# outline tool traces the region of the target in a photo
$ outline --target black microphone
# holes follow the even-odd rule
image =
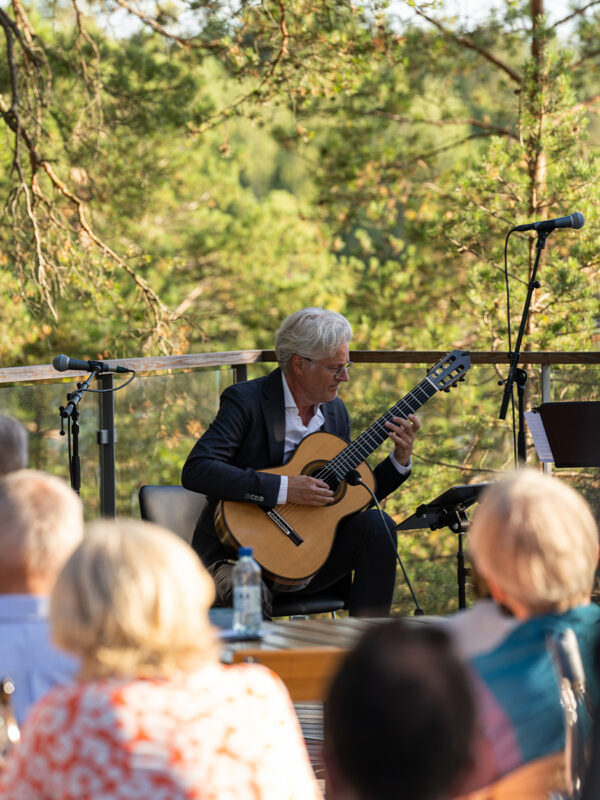
[[[571,228],[578,229],[584,226],[585,222],[584,216],[580,212],[576,212],[571,215],[559,218],[520,225],[513,228],[512,231],[522,231],[535,230],[544,233],[548,233],[557,228]]]
[[[76,371],[129,373],[131,370],[122,366],[112,367],[106,362],[101,361],[73,359],[62,354],[54,357],[52,364],[57,371],[64,371],[71,370]]]
[[[345,480],[349,485],[353,486],[362,485],[369,489],[363,482],[359,472],[355,469],[350,469],[345,476]]]
[[[396,543],[384,517],[378,501],[372,490],[364,483],[358,470],[354,469],[350,469],[344,477],[346,483],[352,486],[361,486],[365,488],[371,496],[380,516],[388,535],[405,580],[409,589],[415,607],[414,616],[420,616],[425,614],[419,604],[416,596],[397,549]]]

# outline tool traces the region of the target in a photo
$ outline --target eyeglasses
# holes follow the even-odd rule
[[[333,368],[327,367],[321,364],[317,361],[308,357],[301,355],[300,357],[312,363],[314,363],[319,367],[325,370],[331,374],[335,379],[339,379],[344,371],[345,371],[347,374],[354,364],[354,362],[350,361],[346,362],[344,365],[337,368]]]

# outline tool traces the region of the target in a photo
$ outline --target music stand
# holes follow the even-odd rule
[[[527,415],[528,422],[540,461],[546,462],[553,461],[557,468],[576,467],[600,467],[600,401],[561,401],[544,403]],[[541,419],[542,429],[539,429],[539,419]]]
[[[417,507],[415,513],[396,526],[398,530],[413,530],[425,528],[429,528],[433,531],[447,526],[458,535],[457,566],[458,597],[460,609],[464,609],[466,605],[466,596],[465,587],[467,571],[464,565],[464,534],[468,531],[469,521],[465,510],[477,501],[480,492],[491,484],[487,483],[479,483],[468,485],[456,485],[447,490],[430,502]]]

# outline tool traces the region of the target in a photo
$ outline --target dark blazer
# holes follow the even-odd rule
[[[285,410],[281,371],[277,368],[266,376],[230,386],[221,394],[219,411],[207,430],[195,444],[184,465],[182,472],[182,485],[187,489],[206,494],[210,500],[195,530],[192,545],[207,566],[231,555],[218,539],[214,523],[214,513],[217,502],[222,499],[246,502],[256,502],[271,507],[276,505],[280,482],[280,476],[261,472],[264,468],[277,467],[284,464]],[[335,434],[350,443],[350,420],[345,405],[338,397],[321,406],[324,417],[323,431]],[[376,495],[380,500],[400,485],[407,476],[399,474],[388,457],[379,464],[374,471],[377,486]]]

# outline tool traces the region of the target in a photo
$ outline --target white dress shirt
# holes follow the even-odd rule
[[[285,376],[282,371],[282,376],[285,410],[285,428],[284,461],[285,463],[303,438],[310,434],[320,430],[324,422],[324,418],[320,404],[306,426],[303,423]],[[276,504],[284,504],[287,499],[288,477],[282,475]],[[401,465],[391,453],[390,460],[401,475],[407,474],[411,469],[411,459],[407,466]]]

